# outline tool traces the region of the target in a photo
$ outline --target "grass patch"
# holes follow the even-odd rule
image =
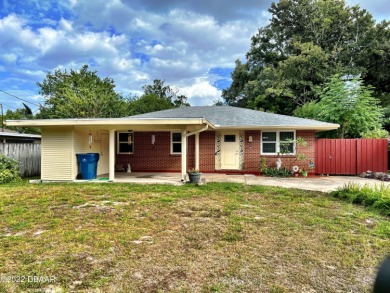
[[[372,187],[367,184],[363,186],[357,183],[349,183],[344,186],[336,191],[330,193],[332,196],[350,201],[351,203],[365,205],[363,206],[371,207],[386,216],[390,216],[390,187],[383,184],[376,186]]]
[[[224,183],[207,184],[202,186],[188,185],[181,186],[121,184],[28,184],[22,182],[3,185],[0,191],[0,276],[40,277],[39,282],[0,282],[0,292],[40,292],[51,289],[59,291],[145,292],[371,292],[378,264],[390,251],[390,219],[372,210],[330,197],[323,193],[281,188]],[[52,283],[42,277],[55,277]]]

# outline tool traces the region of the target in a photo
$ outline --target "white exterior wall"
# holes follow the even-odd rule
[[[61,128],[57,127],[53,128],[50,127],[46,128],[42,128],[41,152],[41,180],[74,180],[72,166],[74,162],[75,158],[73,150],[73,127],[65,127]]]
[[[108,130],[105,130],[93,128],[85,128],[75,127],[74,132],[74,154],[75,160],[72,166],[73,173],[74,175],[73,179],[76,179],[78,169],[77,164],[76,154],[81,153],[99,153],[100,157],[98,163],[97,171],[97,175],[107,174],[109,171],[109,155],[108,134]],[[90,132],[91,131],[93,137],[93,141],[90,148],[88,139],[90,138],[88,136]]]

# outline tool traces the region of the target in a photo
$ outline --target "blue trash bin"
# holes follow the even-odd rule
[[[89,180],[94,179],[97,177],[97,166],[99,159],[99,153],[87,153],[85,154],[76,154],[79,168],[79,173],[81,174],[81,178],[85,180]]]

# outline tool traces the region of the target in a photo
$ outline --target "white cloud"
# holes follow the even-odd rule
[[[189,96],[189,103],[194,106],[199,105],[210,105],[214,104],[214,101],[219,100],[221,96],[221,91],[211,85],[208,81],[203,78],[197,78],[193,84],[189,86],[183,87],[177,87],[181,90],[176,94],[181,95]]]
[[[30,48],[36,46],[38,42],[36,36],[28,26],[26,26],[26,21],[20,18],[13,14],[7,16],[0,20],[0,33],[1,37],[0,41],[2,46],[0,48],[1,51],[9,51],[16,47]]]
[[[164,79],[168,85],[177,84],[183,85],[181,94],[185,94],[193,104],[212,104],[213,100],[220,98],[221,92],[207,81],[199,78],[211,67],[233,67],[235,59],[242,58],[244,53],[249,47],[250,37],[255,28],[251,29],[245,28],[250,25],[245,21],[236,21],[220,24],[213,17],[189,11],[174,9],[165,14],[161,14],[144,11],[135,14],[133,10],[118,0],[100,3],[104,6],[99,8],[104,17],[97,17],[91,13],[98,10],[97,5],[84,2],[71,2],[72,7],[81,13],[90,10],[77,19],[69,20],[61,17],[54,27],[44,26],[33,29],[28,26],[28,21],[15,15],[11,15],[0,20],[0,32],[10,32],[6,35],[12,43],[11,50],[0,52],[0,58],[4,59],[4,66],[19,59],[24,71],[20,76],[35,78],[35,82],[44,79],[44,72],[52,71],[56,68],[67,69],[78,69],[84,64],[90,64],[92,70],[97,70],[101,77],[109,76],[115,80],[118,89],[125,94],[140,92],[143,85],[151,83],[155,79]],[[115,25],[114,33],[107,31],[109,20]],[[86,29],[82,27],[83,23],[92,23],[94,28]],[[117,10],[121,10],[119,17],[111,17]],[[8,66],[9,70],[17,71]]]
[[[69,32],[73,30],[72,23],[72,22],[67,20],[63,18],[62,17],[59,23],[59,28],[62,30],[67,31]]]
[[[42,9],[42,11],[31,10],[28,15],[20,12],[11,14],[0,19],[0,73],[15,74],[14,85],[18,88],[42,81],[46,73],[57,68],[66,69],[78,69],[84,64],[89,64],[91,70],[96,70],[100,76],[113,78],[119,91],[125,95],[142,92],[142,85],[153,83],[153,79],[163,79],[167,85],[177,85],[182,89],[179,93],[187,96],[192,105],[209,104],[220,98],[221,92],[211,84],[220,78],[217,73],[207,73],[210,68],[233,68],[235,59],[243,59],[250,46],[250,39],[260,25],[264,25],[269,16],[263,12],[272,0],[263,1],[249,0],[239,4],[231,0],[217,0],[201,5],[195,0],[182,1],[174,0],[168,2],[152,0],[60,0],[46,3],[43,8],[39,1],[27,8]],[[50,4],[54,10],[51,15]]]

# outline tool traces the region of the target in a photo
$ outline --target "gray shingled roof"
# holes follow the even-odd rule
[[[337,128],[338,124],[327,123],[314,120],[270,113],[247,109],[229,106],[194,106],[190,107],[182,107],[131,116],[128,118],[148,118],[152,119],[175,118],[204,118],[219,128],[226,127],[275,127],[287,126],[291,127],[295,126],[300,127],[305,126],[330,127]]]

